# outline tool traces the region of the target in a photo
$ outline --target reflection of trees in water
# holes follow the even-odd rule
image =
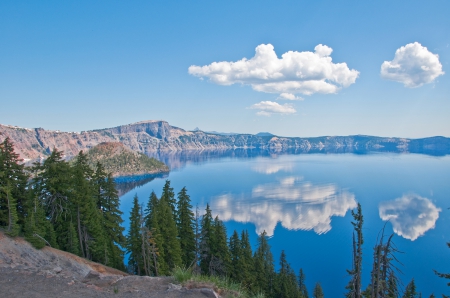
[[[156,174],[149,174],[134,176],[127,176],[119,177],[115,178],[116,186],[116,188],[118,192],[120,197],[137,187],[143,186],[144,185],[148,183],[157,178],[166,178],[168,177],[168,173],[160,173]]]

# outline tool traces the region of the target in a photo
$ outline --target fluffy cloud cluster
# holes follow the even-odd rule
[[[325,45],[320,44],[315,47],[315,52],[307,52],[288,51],[278,58],[271,44],[262,44],[257,46],[255,56],[250,59],[244,58],[235,62],[216,62],[203,66],[190,66],[188,70],[189,74],[203,78],[208,78],[213,82],[220,85],[231,85],[237,83],[251,86],[254,90],[262,92],[284,94],[280,97],[291,100],[295,98],[298,93],[309,95],[315,93],[335,93],[342,87],[347,87],[354,83],[359,74],[357,70],[349,69],[346,63],[333,63],[331,57],[332,49]]]
[[[331,230],[331,216],[344,216],[348,210],[356,207],[357,205],[354,195],[346,191],[339,191],[335,185],[313,185],[307,182],[302,182],[300,177],[288,177],[276,183],[272,183],[260,185],[253,188],[250,198],[245,194],[238,196],[234,196],[230,194],[222,195],[215,198],[211,203],[211,208],[223,221],[232,220],[239,222],[250,222],[255,224],[258,235],[265,230],[269,237],[273,235],[276,225],[280,222],[283,227],[293,230],[313,230],[319,234],[325,233]]]
[[[433,82],[437,77],[444,74],[438,55],[431,53],[428,49],[417,42],[408,44],[397,49],[393,60],[384,62],[381,67],[381,77],[390,80],[396,81],[402,83],[407,87],[412,88],[421,86],[424,84]]]
[[[283,114],[285,115],[297,113],[295,109],[292,105],[286,104],[281,105],[275,102],[269,101],[260,101],[262,102],[253,105],[248,108],[253,109],[259,110],[256,115],[265,116],[269,116],[273,114]]]
[[[390,221],[393,227],[394,232],[400,236],[413,241],[417,239],[418,237],[423,235],[429,230],[434,228],[441,209],[436,207],[429,199],[421,197],[415,194],[408,194],[394,200],[380,203],[379,208],[379,214],[381,219],[385,221]]]

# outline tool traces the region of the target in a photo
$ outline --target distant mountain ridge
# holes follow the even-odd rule
[[[223,150],[240,148],[268,150],[276,152],[291,151],[307,153],[312,152],[395,152],[399,153],[403,152],[422,153],[434,155],[441,155],[450,154],[450,138],[442,137],[435,137],[415,139],[366,136],[362,135],[350,136],[328,136],[307,138],[293,137],[281,137],[268,134],[264,135],[241,134],[233,135],[223,135],[198,131],[189,131],[170,125],[165,121],[150,120],[109,128],[78,132],[65,132],[45,130],[41,128],[29,129],[0,124],[0,142],[7,136],[14,142],[16,150],[22,158],[29,160],[44,158],[55,148],[64,151],[65,155],[70,156],[76,155],[81,150],[87,150],[103,142],[121,142],[129,149],[146,154],[161,151],[199,150]]]

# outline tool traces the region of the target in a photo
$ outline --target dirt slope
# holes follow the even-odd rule
[[[48,247],[38,250],[34,249],[29,243],[19,237],[13,239],[0,232],[0,297],[118,297],[167,297],[171,298],[182,297],[219,297],[214,291],[208,288],[190,289],[183,288],[179,285],[174,284],[174,280],[170,277],[144,277],[128,275],[118,270],[96,263],[89,261],[69,253]]]

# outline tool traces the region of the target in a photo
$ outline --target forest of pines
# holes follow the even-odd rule
[[[81,151],[72,163],[65,162],[62,152],[55,149],[45,161],[25,168],[8,137],[0,145],[0,229],[12,237],[21,235],[38,249],[48,245],[109,266],[138,275],[158,276],[171,275],[175,268],[186,268],[194,274],[223,277],[237,282],[249,292],[269,297],[286,297],[301,298],[310,297],[305,284],[305,275],[302,269],[296,275],[282,250],[277,271],[274,265],[274,260],[265,231],[259,236],[256,250],[252,251],[247,230],[240,234],[234,231],[229,239],[224,223],[217,217],[213,218],[209,205],[200,217],[198,207],[195,213],[185,186],[176,194],[167,179],[159,199],[153,191],[149,196],[146,206],[139,205],[138,196],[134,197],[133,206],[129,216],[130,222],[128,233],[124,236],[122,213],[119,208],[120,203],[114,180],[99,162],[94,170],[89,166],[85,154]],[[336,289],[336,295],[350,297],[420,297],[413,280],[403,288],[397,277],[396,249],[391,236],[384,240],[384,230],[374,250],[370,283],[365,290],[361,289],[363,230],[363,216],[360,204],[356,210],[352,212],[354,232],[352,249],[353,253],[351,269],[347,270],[350,278],[346,290]],[[320,282],[311,290],[311,297],[317,298],[324,297]],[[441,277],[450,278],[450,274],[435,273]],[[124,254],[128,254],[128,265],[124,264]]]

